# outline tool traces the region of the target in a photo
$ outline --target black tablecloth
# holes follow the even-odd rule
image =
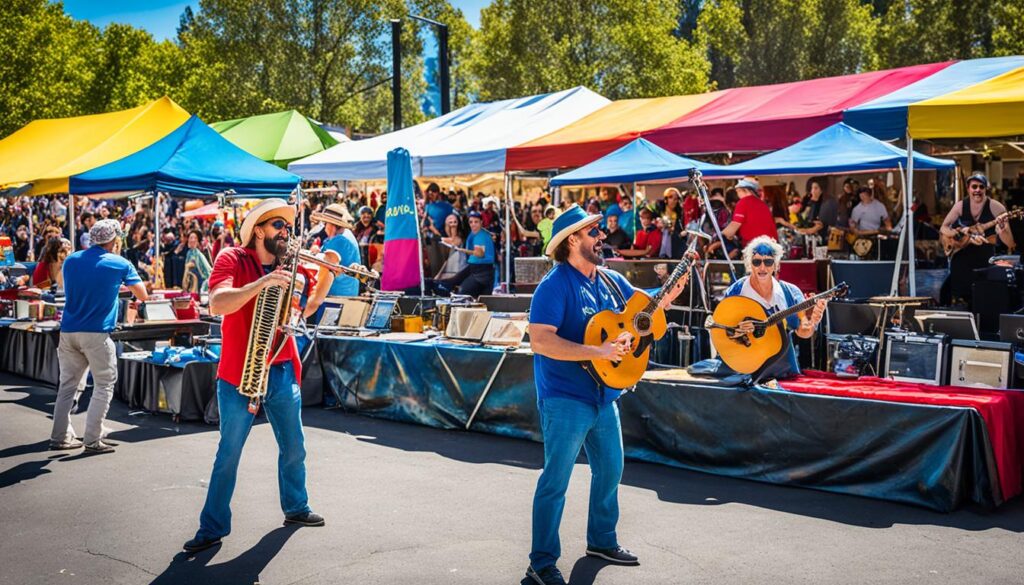
[[[38,332],[21,330],[8,327],[0,327],[0,370],[56,386],[59,382],[59,366],[56,352],[59,341],[59,331]]]
[[[216,362],[190,362],[183,368],[152,363],[136,357],[120,357],[118,361],[118,380],[115,390],[115,396],[133,408],[176,415],[185,420],[205,420],[211,424],[218,422],[216,403]]]

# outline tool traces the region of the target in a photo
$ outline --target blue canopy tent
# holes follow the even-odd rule
[[[789,147],[728,167],[738,174],[750,175],[810,174],[815,175],[856,172],[864,172],[897,169],[904,170],[903,166],[910,158],[907,151],[881,141],[843,123],[837,123]],[[913,224],[909,210],[911,198],[905,191],[904,196],[904,223],[907,229],[901,230],[897,258],[902,258],[905,243],[909,253],[909,268],[910,296],[916,295],[914,259],[914,245]],[[912,152],[912,169],[927,170],[950,169],[955,167],[955,161],[936,158]],[[897,294],[900,263],[896,262],[891,287],[891,294]]]
[[[300,180],[298,176],[257,158],[234,145],[193,115],[183,124],[165,137],[146,148],[123,158],[69,178],[70,194],[88,194],[121,191],[157,192],[186,197],[208,197],[230,191],[237,195],[251,198],[270,196],[288,196],[296,187]]]
[[[277,196],[288,197],[296,188],[300,180],[298,176],[257,158],[231,143],[196,117],[192,116],[174,131],[148,147],[125,157],[69,178],[70,195],[128,191],[151,192],[157,199],[153,209],[159,209],[159,193],[185,197],[210,197],[223,193],[250,198]],[[154,232],[159,233],[160,213],[155,213]],[[155,252],[159,257],[160,237],[155,239]]]
[[[901,168],[907,162],[907,152],[842,123],[837,123],[793,145],[753,159],[726,167],[734,176],[800,174],[814,175],[877,171]],[[914,152],[914,168],[921,170],[952,169],[955,165],[954,161],[935,158]]]
[[[735,176],[730,167],[712,164],[676,155],[642,138],[638,138],[622,147],[588,164],[566,173],[561,174],[551,179],[550,184],[554,186],[600,184],[604,183],[613,184],[687,178],[690,170],[694,168],[709,176]]]

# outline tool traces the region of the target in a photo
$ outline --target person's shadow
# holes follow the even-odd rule
[[[259,582],[259,575],[282,548],[287,541],[300,527],[296,525],[286,525],[278,528],[268,533],[255,545],[237,557],[225,563],[210,566],[209,564],[220,548],[220,544],[199,553],[181,552],[175,555],[166,569],[152,581],[150,585],[177,585],[183,583],[202,583],[206,585],[231,584],[244,584],[248,585]]]

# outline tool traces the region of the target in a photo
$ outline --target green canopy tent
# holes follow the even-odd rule
[[[292,161],[320,152],[340,143],[313,120],[294,110],[281,112],[224,121],[212,124],[211,127],[232,143],[256,157],[284,168]]]

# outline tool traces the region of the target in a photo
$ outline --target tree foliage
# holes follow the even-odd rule
[[[686,40],[673,34],[679,26],[680,8],[675,0],[595,0],[588,2],[573,0],[494,0],[481,14],[481,25],[470,68],[482,99],[500,99],[553,91],[584,85],[610,98],[636,97],[699,92],[707,88],[708,65],[703,55]]]
[[[392,129],[390,18],[403,19],[403,119],[406,126],[425,119],[420,106],[426,88],[423,53],[433,27],[408,17],[418,15],[448,24],[454,108],[473,101],[516,97],[584,85],[612,99],[680,94],[745,85],[774,83],[955,59],[1024,54],[1024,3],[1019,0],[699,0],[495,0],[482,11],[480,30],[473,30],[449,0],[203,0],[182,12],[175,40],[158,42],[147,32],[116,23],[102,29],[66,15],[60,2],[51,0],[8,0],[0,6],[0,135],[5,135],[34,119],[88,114],[133,107],[166,94],[208,122],[293,108],[322,121],[373,133]]]

